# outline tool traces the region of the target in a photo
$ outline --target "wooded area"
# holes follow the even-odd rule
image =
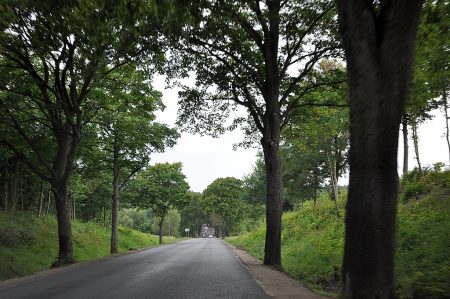
[[[341,277],[344,298],[395,298],[394,267],[396,220],[400,184],[397,169],[397,154],[400,129],[403,137],[403,178],[409,174],[409,143],[414,147],[418,175],[424,178],[429,170],[420,160],[418,127],[438,110],[445,115],[446,136],[450,163],[449,108],[449,77],[450,5],[448,1],[391,0],[383,1],[305,1],[257,0],[235,1],[210,0],[190,1],[117,1],[101,0],[79,1],[6,1],[0,4],[0,163],[1,208],[5,213],[26,214],[30,217],[56,216],[58,235],[58,255],[52,266],[75,263],[71,220],[93,221],[111,229],[110,253],[118,253],[120,240],[119,226],[159,235],[160,245],[165,235],[181,236],[184,228],[191,228],[194,237],[199,236],[202,224],[211,223],[220,237],[250,232],[265,224],[264,264],[282,268],[282,213],[301,209],[305,203],[326,197],[333,201],[333,216],[345,223],[345,242]],[[218,178],[201,193],[191,192],[180,163],[152,163],[152,154],[174,146],[182,132],[217,136],[235,129],[243,130],[246,139],[236,142],[236,146],[258,146],[260,154],[252,172],[243,178]],[[156,113],[164,109],[161,92],[152,84],[153,76],[163,74],[172,85],[180,88],[177,127],[157,122]],[[347,172],[350,179],[345,213],[340,209],[338,200],[348,188],[338,183]]]

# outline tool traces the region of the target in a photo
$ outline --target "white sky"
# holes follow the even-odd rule
[[[253,148],[249,149],[238,148],[235,152],[232,145],[243,140],[243,133],[237,130],[223,134],[219,138],[205,137],[184,133],[173,148],[169,148],[163,153],[157,153],[152,156],[152,163],[177,162],[183,162],[183,171],[192,190],[200,193],[213,181],[217,178],[230,176],[241,178],[245,175],[250,173],[256,160],[257,149]],[[442,111],[436,110],[434,118],[419,126],[419,152],[423,166],[439,162],[449,164],[448,157],[448,150],[445,139],[445,118]],[[166,106],[166,110],[157,113],[157,121],[173,126],[177,116],[178,89],[165,89],[164,77],[158,76],[153,79],[153,87],[163,92],[163,101]],[[400,131],[398,164],[399,174],[402,170],[403,156],[403,143]],[[410,139],[409,169],[413,169],[416,165],[414,149]],[[349,178],[345,177],[340,179],[340,184],[347,184]]]
[[[197,192],[201,192],[213,181],[217,178],[230,176],[240,178],[251,172],[252,167],[256,161],[257,148],[248,149],[238,148],[235,152],[233,149],[233,144],[243,141],[243,134],[239,129],[232,132],[227,132],[218,138],[214,138],[206,136],[193,135],[188,133],[182,133],[181,137],[173,148],[169,148],[163,153],[154,154],[152,158],[152,163],[177,162],[182,162],[183,166],[183,171],[192,190]],[[163,93],[163,101],[166,107],[165,111],[157,113],[157,121],[165,123],[173,127],[176,121],[178,106],[178,93],[179,89],[165,89],[165,82],[163,76],[156,76],[153,81],[153,87]]]

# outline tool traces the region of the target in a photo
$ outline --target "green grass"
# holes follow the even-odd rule
[[[57,229],[56,219],[53,217],[47,217],[39,218],[24,214],[19,213],[14,215],[0,213],[0,280],[26,275],[49,268],[51,263],[55,261],[58,252]],[[74,251],[76,261],[86,261],[101,258],[109,255],[110,237],[110,229],[101,226],[93,222],[89,222],[85,223],[75,220],[72,224]],[[158,245],[158,236],[147,234],[127,228],[119,227],[119,252],[125,252],[130,248],[142,248]],[[172,243],[176,241],[176,238],[164,237],[164,243]]]
[[[450,191],[440,186],[420,198],[399,204],[398,219],[396,263],[396,278],[397,294],[399,298],[449,298],[450,294]],[[315,207],[310,203],[305,204],[303,208],[283,215],[282,244],[282,263],[285,271],[311,288],[323,294],[337,296],[341,288],[340,280],[343,253],[344,233],[344,226],[343,219],[336,218],[332,200],[321,199]],[[263,258],[265,229],[263,224],[259,229],[241,236],[229,238],[228,241],[236,246],[246,249],[251,254],[261,259]],[[341,215],[345,214],[343,198],[340,202]]]

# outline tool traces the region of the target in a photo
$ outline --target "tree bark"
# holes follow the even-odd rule
[[[409,150],[408,141],[408,131],[407,114],[403,114],[402,121],[403,144],[403,175],[407,173],[408,171]]]
[[[165,213],[163,213],[160,220],[159,225],[159,244],[163,244],[163,225],[165,217]]]
[[[18,159],[14,159],[14,173],[11,181],[10,196],[10,210],[13,214],[14,213],[17,207],[18,199],[18,190],[20,171],[20,163]]]
[[[51,187],[48,193],[48,201],[46,213],[45,215],[47,216],[50,212],[51,200]]]
[[[71,221],[71,205],[69,197],[69,183],[72,172],[76,149],[79,142],[79,138],[78,135],[71,133],[70,129],[63,132],[57,136],[57,144],[58,146],[53,165],[51,184],[53,195],[54,193],[58,227],[59,251],[57,261],[51,266],[56,267],[63,265],[74,263],[72,240]]]
[[[113,157],[113,180],[112,184],[113,190],[112,198],[111,223],[112,230],[111,235],[111,242],[110,253],[118,253],[118,234],[119,200],[120,189],[119,178],[120,171],[119,164],[119,148],[116,142],[114,142]]]
[[[8,182],[5,176],[4,187],[4,210],[6,214],[8,211]]]
[[[39,199],[39,204],[38,217],[41,217],[42,213],[43,203],[44,192],[43,188],[43,184],[41,182],[40,190],[41,188]]]
[[[346,56],[349,80],[350,106],[350,178],[346,218],[343,272],[344,285],[343,298],[394,298],[394,260],[396,211],[398,192],[397,158],[399,127],[410,82],[415,38],[422,1],[412,0],[397,0],[376,2],[355,0],[338,0],[339,21]]]
[[[24,203],[23,186],[23,176],[21,176],[19,184],[19,190],[21,202],[21,211],[23,214],[24,210]]]
[[[71,196],[72,202],[72,219],[75,220],[76,218],[76,202],[74,198],[72,197]]]
[[[267,198],[266,199],[266,230],[265,247],[264,264],[281,267],[281,229],[282,207],[283,202],[282,197],[282,191],[283,187],[282,178],[282,168],[279,150],[280,130],[278,114],[275,113],[271,116],[276,120],[269,126],[265,126],[271,130],[270,138],[262,138],[262,145],[264,154],[266,175],[267,180],[266,185]]]
[[[419,149],[419,144],[417,128],[417,122],[415,118],[413,118],[412,121],[412,133],[414,148],[416,159],[418,167],[419,173],[422,177],[423,173],[423,172],[420,160]]]
[[[335,203],[336,217],[340,218],[339,210],[338,205],[338,195],[339,197],[338,188],[338,181],[336,171],[336,159],[331,160],[329,153],[327,151],[327,159],[329,163],[330,175],[330,179],[333,191],[334,203]]]

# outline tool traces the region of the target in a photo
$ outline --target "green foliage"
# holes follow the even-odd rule
[[[396,259],[396,290],[398,298],[446,298],[450,293],[450,284],[448,279],[450,275],[450,240],[449,236],[450,224],[450,171],[440,171],[439,165],[433,170],[427,169],[424,178],[418,178],[417,171],[411,173],[402,180],[406,182],[420,180],[425,192],[416,200],[410,200],[404,203],[399,202]],[[283,266],[286,271],[312,288],[327,294],[337,295],[340,290],[340,279],[344,239],[344,221],[335,217],[333,203],[325,196],[318,199],[316,206],[311,202],[306,202],[303,206],[292,212],[285,213],[283,217],[282,244],[282,256]],[[264,250],[265,229],[264,225],[250,233],[228,239],[231,243],[246,249],[253,255],[262,259]],[[346,198],[340,197],[339,204],[342,214]]]
[[[159,163],[149,168],[138,175],[135,181],[134,187],[138,190],[138,197],[134,199],[134,205],[139,208],[144,209],[151,209],[156,216],[165,217],[168,211],[173,208],[182,207],[187,203],[187,192],[189,189],[189,185],[185,180],[185,176],[182,172],[182,163],[176,163],[171,164],[167,163]]]
[[[86,164],[104,165],[107,169],[111,169],[114,162],[119,165],[119,181],[121,185],[129,179],[134,173],[147,166],[150,159],[150,155],[155,152],[162,152],[167,147],[172,147],[179,136],[176,130],[155,121],[155,111],[164,109],[160,92],[154,90],[148,82],[149,76],[135,66],[131,64],[123,67],[110,74],[110,80],[105,80],[102,85],[95,89],[92,94],[100,108],[86,130],[90,130],[84,140],[82,151],[82,158]]]
[[[194,238],[200,234],[200,229],[202,224],[209,223],[210,221],[209,215],[204,211],[201,202],[201,194],[194,192],[188,192],[188,201],[187,205],[180,210],[181,218],[181,223],[180,225],[181,233],[184,234],[184,228],[191,228]]]
[[[263,116],[276,106],[280,108],[282,122],[287,121],[292,111],[305,100],[304,96],[315,90],[318,86],[332,84],[327,78],[317,77],[313,79],[310,75],[315,71],[316,63],[323,58],[339,56],[340,52],[336,36],[337,26],[333,2],[328,0],[314,1],[297,0],[286,2],[279,8],[275,5],[265,5],[251,1],[195,1],[189,6],[191,22],[187,23],[182,34],[174,39],[174,53],[170,62],[171,77],[189,76],[189,71],[195,72],[195,86],[184,86],[179,94],[181,98],[178,123],[183,129],[202,134],[218,135],[227,130],[242,128],[247,138],[240,145],[247,146],[259,141],[264,129],[270,129],[268,119]],[[239,105],[244,107],[247,111],[246,115],[234,113]],[[233,121],[224,121],[232,117]],[[304,38],[308,36],[315,38]]]
[[[225,178],[219,178],[214,181],[204,190],[201,202],[205,211],[216,216],[217,222],[222,228],[224,235],[228,235],[228,233],[233,231],[234,227],[239,221],[243,215],[242,211],[244,207],[242,181],[232,177]]]
[[[399,207],[398,220],[396,264],[396,273],[398,293],[401,298],[446,298],[450,293],[450,239],[449,235],[450,227],[449,219],[450,215],[450,171],[446,171],[447,185],[445,189],[438,185],[431,187],[432,191],[416,201],[411,201]]]
[[[337,282],[340,275],[344,241],[343,236],[344,222],[335,216],[334,204],[325,193],[317,201],[315,207],[312,201],[307,202],[296,211],[284,213],[282,228],[282,266],[288,273],[315,289],[319,288],[326,293],[338,292],[339,286]],[[253,255],[262,259],[264,254],[265,225],[252,232],[235,238],[229,238],[230,243],[245,248]],[[339,202],[342,215],[345,201],[341,196]]]
[[[42,270],[48,269],[58,253],[58,240],[56,230],[56,219],[52,217],[37,218],[29,214],[10,214],[0,213],[0,265],[0,280],[26,275]],[[74,249],[74,254],[77,261],[86,261],[108,256],[110,248],[110,229],[99,225],[93,222],[81,222],[76,220],[72,222],[73,229]],[[133,230],[128,228],[120,227],[119,232],[120,236],[119,241],[119,252],[125,252],[130,248],[140,248],[158,245],[158,237]],[[172,238],[167,238],[166,243],[170,243],[176,241]]]
[[[448,59],[450,46],[450,32],[448,29],[450,26],[450,7],[447,0],[438,0],[425,2],[418,29],[415,53],[415,64],[413,78],[410,95],[407,105],[407,112],[420,121],[430,118],[429,111],[440,104],[435,99],[450,90],[450,59]]]
[[[119,211],[119,224],[126,227],[143,232],[147,233],[151,233],[151,223],[152,219],[150,210],[141,210],[133,208],[123,209]]]
[[[180,229],[181,217],[178,211],[176,210],[170,210],[167,214],[164,220],[162,228],[163,234],[163,235],[168,236],[172,236],[179,237],[180,235]],[[155,217],[152,219],[151,228],[151,233],[156,234],[158,234],[159,230],[160,217]]]
[[[349,112],[347,106],[347,85],[342,83],[324,88],[319,88],[305,97],[312,105],[303,107],[293,112],[290,118],[289,125],[283,132],[283,142],[281,146],[281,155],[283,166],[283,174],[285,191],[285,211],[304,200],[316,198],[321,189],[331,184],[334,177],[338,180],[346,171],[348,164],[349,132]],[[315,73],[315,77],[327,77],[329,81],[343,82],[345,73],[342,65],[335,60],[323,60],[319,65],[319,70]]]
[[[401,182],[402,191],[400,195],[401,202],[406,202],[413,199],[419,199],[433,189],[439,189],[448,190],[450,187],[450,172],[446,171],[443,172],[441,163],[436,163],[433,168],[427,167],[422,169],[422,174],[417,168],[407,173],[402,177]]]

